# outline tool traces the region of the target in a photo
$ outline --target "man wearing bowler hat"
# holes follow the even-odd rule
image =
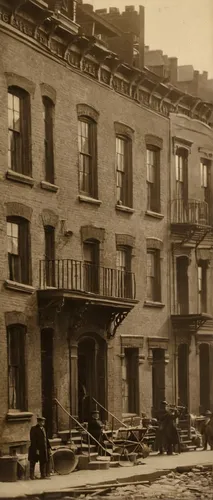
[[[35,479],[34,473],[35,467],[36,462],[39,462],[40,467],[41,479],[46,479],[44,478],[50,477],[50,465],[49,467],[50,462],[51,448],[49,441],[46,434],[45,425],[45,418],[42,416],[37,416],[37,424],[31,428],[30,433],[30,445],[28,455],[28,459],[30,463],[30,478]]]

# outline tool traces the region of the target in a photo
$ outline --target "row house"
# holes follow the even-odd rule
[[[145,68],[140,68],[124,62],[107,44],[109,38],[121,37],[120,31],[96,13],[91,12],[92,34],[80,22],[79,6],[73,1],[51,1],[29,0],[25,2],[0,0],[0,41],[1,49],[0,94],[1,104],[0,155],[1,197],[0,210],[1,248],[0,355],[1,376],[0,385],[1,404],[0,413],[0,449],[4,452],[16,450],[24,451],[29,438],[29,429],[38,413],[43,412],[47,421],[47,429],[50,437],[56,433],[58,422],[60,430],[67,429],[69,424],[67,412],[82,421],[87,419],[92,406],[99,404],[104,418],[108,409],[117,416],[148,414],[155,413],[165,396],[173,403],[177,396],[174,357],[174,334],[180,340],[176,331],[176,300],[171,292],[171,247],[172,231],[170,201],[172,186],[170,171],[175,160],[169,137],[181,138],[173,127],[173,116],[199,128],[194,137],[187,140],[197,144],[199,134],[203,138],[198,147],[206,148],[211,135],[209,124],[212,110],[208,104],[196,108],[196,98],[182,93]],[[185,217],[185,206],[180,202],[173,205],[176,217],[179,212]],[[174,283],[178,278],[172,266]],[[53,403],[56,397],[60,404],[60,408]],[[193,191],[190,199],[196,197]]]

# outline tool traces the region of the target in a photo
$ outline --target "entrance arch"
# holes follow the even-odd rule
[[[210,409],[210,351],[209,344],[205,343],[200,343],[199,353],[200,375],[200,413],[203,413]]]
[[[97,334],[85,334],[78,340],[78,415],[80,421],[88,421],[91,411],[96,408],[96,406],[92,398],[95,398],[100,404],[106,408],[107,403],[106,398],[106,387],[107,353],[107,345],[105,340]],[[105,419],[104,411],[99,408],[101,418]]]

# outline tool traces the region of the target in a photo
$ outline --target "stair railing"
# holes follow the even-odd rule
[[[99,448],[101,448],[104,452],[106,456],[106,454],[107,450],[102,446],[100,442],[93,437],[89,432],[74,416],[69,413],[59,401],[57,398],[54,398],[54,402],[56,403],[56,407],[59,406],[69,418],[73,421],[87,434],[88,438],[88,451],[89,459],[90,461],[91,451],[91,440],[97,444]]]
[[[128,428],[128,425],[123,422],[117,417],[102,405],[100,404],[94,397],[92,398],[95,403],[101,408],[109,414],[112,418],[112,428],[114,428],[114,421],[116,421],[121,424],[122,427],[124,427]]]

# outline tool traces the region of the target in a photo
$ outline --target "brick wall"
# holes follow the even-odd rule
[[[14,424],[11,433],[11,424],[5,424],[5,416],[8,408],[7,393],[7,356],[6,331],[4,314],[8,311],[23,311],[27,317],[27,339],[28,409],[34,414],[40,411],[41,399],[40,337],[36,291],[39,283],[39,259],[44,258],[44,237],[42,211],[47,209],[56,214],[56,258],[82,259],[81,226],[90,225],[105,229],[105,238],[103,252],[103,260],[106,267],[116,267],[116,234],[128,234],[135,238],[133,267],[137,280],[137,296],[139,303],[129,315],[117,332],[116,340],[110,342],[108,353],[108,393],[109,409],[121,415],[121,380],[120,333],[144,335],[144,351],[147,358],[147,347],[146,338],[153,335],[164,337],[169,336],[169,297],[167,292],[168,280],[168,222],[167,207],[169,156],[169,121],[155,112],[150,111],[75,71],[67,68],[63,64],[32,48],[18,38],[0,32],[1,57],[0,84],[1,116],[0,139],[0,256],[1,295],[0,310],[1,352],[0,359],[1,376],[0,383],[1,406],[0,411],[0,438],[2,442],[20,440],[20,433],[24,440],[28,437],[29,424]],[[32,133],[32,165],[34,183],[33,187],[5,179],[7,168],[7,93],[6,74],[11,72],[26,78],[36,86],[31,99]],[[31,294],[4,289],[4,281],[8,278],[7,258],[5,204],[8,202],[20,202],[32,209],[31,230],[33,284],[35,291]],[[80,102],[95,107],[99,114],[98,127],[98,182],[100,207],[85,203],[79,203],[78,196],[77,106]],[[115,210],[116,195],[115,148],[114,121],[123,123],[134,129],[133,152],[133,214],[123,213]],[[56,97],[55,118],[55,182],[59,189],[56,193],[41,189],[40,183],[44,178],[44,150],[41,87],[43,83],[54,88]],[[163,218],[157,219],[146,215],[146,193],[145,134],[154,134],[163,139],[163,146],[161,157],[161,209]],[[147,237],[157,237],[163,241],[162,262],[162,300],[164,307],[160,309],[144,307],[146,266],[146,241]],[[143,392],[143,410],[150,412],[151,396],[151,366],[146,358],[141,372]],[[56,364],[57,378],[67,377],[62,369],[66,352],[66,330],[58,332],[55,344],[57,349]],[[73,231],[73,236],[67,240],[61,233],[61,219],[66,219],[67,228]],[[168,370],[167,384],[169,387],[171,374]],[[67,380],[63,379],[63,385],[67,388]]]

